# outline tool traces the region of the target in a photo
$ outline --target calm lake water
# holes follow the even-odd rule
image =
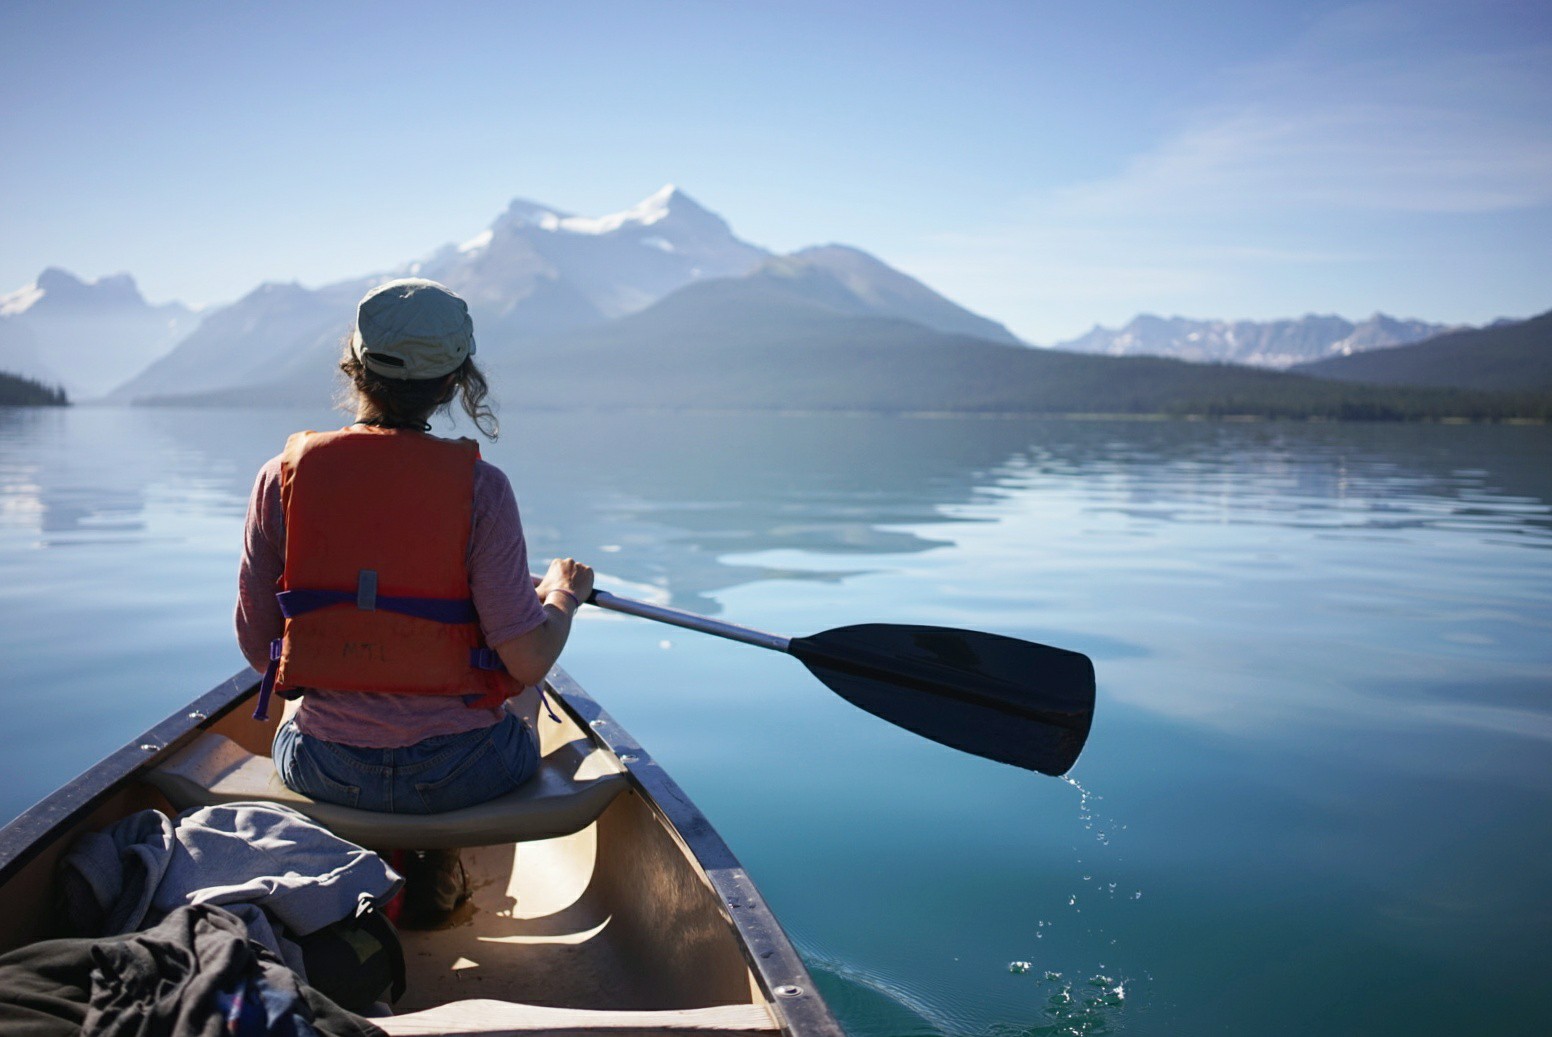
[[[983,629],[1085,651],[1099,670],[1099,709],[1087,751],[1066,781],[955,754],[849,707],[787,658],[623,617],[590,613],[562,663],[667,767],[722,831],[792,934],[843,1022],[854,1034],[1545,1034],[1552,1000],[1552,428],[624,415],[546,413],[514,418],[486,455],[512,474],[535,555],[569,553],[597,564],[601,586],[791,635],[862,621],[918,622]],[[82,409],[0,411],[0,818],[8,818],[242,665],[229,626],[240,529],[253,473],[291,430],[340,424],[330,413]]]

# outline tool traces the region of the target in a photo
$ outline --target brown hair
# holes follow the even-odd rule
[[[487,439],[495,441],[499,434],[499,421],[487,401],[489,389],[485,378],[470,356],[448,376],[428,379],[397,379],[382,376],[368,369],[352,353],[348,337],[339,367],[347,382],[339,402],[343,409],[354,410],[360,420],[377,426],[429,430],[428,419],[437,412],[449,413],[452,399],[457,395],[462,410]]]

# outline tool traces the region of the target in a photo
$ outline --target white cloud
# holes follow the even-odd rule
[[[1547,125],[1514,122],[1417,100],[1326,97],[1300,104],[1286,97],[1249,104],[1237,111],[1210,114],[1109,180],[1067,188],[1052,198],[1053,208],[1071,215],[1163,215],[1169,213],[1255,211],[1270,206],[1303,210],[1337,208],[1442,213],[1488,212],[1542,205],[1552,201],[1552,144]]]
[[[1059,191],[1050,203],[1061,211],[1096,214],[1255,210],[1276,206],[1302,210],[1339,208],[1434,213],[1489,212],[1552,203],[1552,44],[1543,38],[1470,50],[1450,38],[1450,24],[1419,25],[1416,8],[1364,3],[1328,17],[1276,59],[1237,70],[1226,82],[1220,102],[1184,117],[1179,131],[1112,178]]]

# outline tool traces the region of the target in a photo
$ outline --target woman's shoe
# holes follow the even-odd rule
[[[470,896],[468,878],[457,849],[410,851],[405,853],[401,870],[405,880],[404,895],[397,922],[400,928],[411,930],[427,930],[441,927]]]

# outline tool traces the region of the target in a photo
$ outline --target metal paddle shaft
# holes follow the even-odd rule
[[[586,602],[608,610],[631,615],[785,653],[789,651],[790,639],[675,609],[621,597],[602,590],[595,590]]]
[[[595,590],[588,603],[604,608],[792,655],[837,694],[874,715],[927,738],[968,753],[1052,775],[1064,774],[1077,760],[1090,730],[1095,699],[1095,678],[1091,661],[1080,653],[989,633],[941,627],[882,624],[848,626],[793,639]]]

